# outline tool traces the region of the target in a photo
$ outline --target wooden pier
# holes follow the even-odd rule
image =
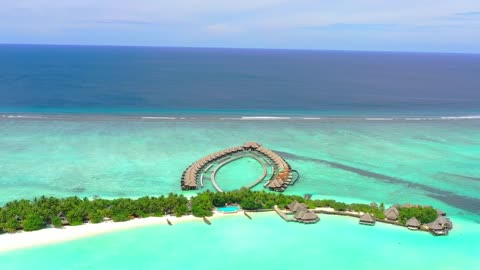
[[[291,217],[287,216],[287,214],[281,210],[279,208],[276,204],[274,207],[274,211],[283,219],[288,222],[293,221],[295,221],[295,219]]]
[[[320,213],[332,215],[349,216],[358,218],[362,215],[359,213],[355,213],[342,211],[338,211],[331,209],[333,210],[328,210],[316,208],[310,210],[316,213]]]
[[[234,157],[226,160],[221,163],[215,168],[210,177],[211,179],[211,181],[216,190],[220,192],[224,192],[223,191],[218,185],[215,178],[217,172],[220,168],[229,163],[238,159],[243,158],[243,156],[237,156],[239,157]]]
[[[210,220],[207,219],[207,217],[203,217],[203,220],[206,224],[211,225],[211,224]]]
[[[249,219],[251,220],[253,218],[245,211],[244,210],[244,215]]]
[[[262,160],[258,157],[254,155],[251,155],[252,158],[256,160],[262,165],[263,171],[262,175],[253,183],[246,188],[250,189],[254,187],[263,181],[267,174],[268,173],[267,164],[265,164],[264,160]]]

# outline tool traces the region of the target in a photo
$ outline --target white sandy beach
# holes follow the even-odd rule
[[[114,222],[110,221],[96,224],[86,224],[78,226],[66,226],[60,229],[56,228],[49,228],[31,232],[19,232],[11,234],[7,233],[0,235],[0,252],[10,251],[13,250],[57,243],[113,232],[147,226],[158,225],[164,225],[168,226],[167,217],[173,225],[180,222],[197,220],[203,222],[203,220],[192,215],[187,215],[178,218],[174,216],[160,217],[137,218],[126,222]],[[226,216],[230,216],[243,215],[243,210],[235,213],[226,213],[214,212],[214,215],[208,219]]]

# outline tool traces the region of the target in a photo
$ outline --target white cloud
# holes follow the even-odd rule
[[[480,0],[454,0],[450,1],[422,0],[389,1],[381,0],[248,0],[236,1],[214,0],[138,0],[134,1],[100,0],[69,1],[63,0],[21,0],[9,1],[5,0],[0,9],[0,42],[28,42],[29,37],[35,35],[42,41],[42,34],[47,44],[63,38],[61,33],[69,33],[69,37],[74,37],[76,32],[79,40],[87,33],[96,35],[100,43],[109,43],[108,36],[117,32],[126,36],[132,36],[131,40],[152,40],[149,44],[163,45],[167,39],[169,44],[185,45],[181,42],[188,40],[190,45],[202,46],[210,37],[221,46],[230,46],[234,47],[238,44],[261,44],[267,46],[305,47],[309,40],[316,38],[315,44],[321,44],[327,38],[344,42],[355,39],[362,31],[361,25],[390,25],[389,29],[379,28],[366,34],[374,34],[379,43],[383,40],[389,41],[394,37],[413,42],[426,32],[433,42],[448,43],[450,34],[456,38],[455,42],[464,42],[470,46],[479,45],[480,35],[474,35],[480,25],[476,15],[480,10]],[[358,25],[357,28],[335,33],[335,25]],[[316,34],[311,32],[317,28]]]
[[[220,24],[212,24],[205,27],[205,31],[208,33],[213,34],[232,34],[242,32],[245,30],[242,27],[238,26],[233,26],[228,24],[222,23],[218,23]]]

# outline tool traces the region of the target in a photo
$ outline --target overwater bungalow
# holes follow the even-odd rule
[[[285,207],[292,212],[305,211],[309,208],[308,207],[305,203],[300,203],[296,200],[290,203],[290,204]]]
[[[444,235],[448,234],[448,230],[446,230],[443,226],[438,223],[433,223],[428,225],[430,231],[435,235]]]
[[[306,211],[307,210],[302,209],[302,210],[297,211],[294,216],[294,217],[297,221],[301,219]]]
[[[445,228],[449,230],[452,229],[453,226],[451,221],[450,219],[443,216],[438,216],[436,220],[433,222],[436,222],[440,224],[445,227]]]
[[[389,220],[393,221],[397,221],[399,217],[399,210],[393,206],[384,211],[385,217]]]
[[[406,223],[407,228],[411,230],[418,230],[420,228],[421,224],[421,223],[417,218],[413,217],[409,219]]]
[[[359,220],[359,223],[363,225],[374,225],[376,220],[375,219],[371,214],[367,213],[366,213],[362,215]]]
[[[452,229],[453,226],[451,221],[443,216],[438,216],[436,220],[432,222],[427,224],[428,229],[435,235],[447,235],[449,230]]]
[[[227,161],[233,158],[239,158],[243,155],[254,155],[263,160],[271,167],[272,172],[272,176],[264,186],[269,188],[271,190],[281,192],[285,190],[289,185],[293,185],[290,166],[284,159],[274,152],[264,147],[260,144],[256,142],[247,142],[243,145],[229,148],[210,154],[194,163],[193,163],[184,171],[180,180],[180,183],[182,190],[187,190],[196,189],[203,186],[203,177],[200,181],[201,184],[197,185],[197,179],[200,178],[200,174],[207,172],[212,168],[217,169],[226,164],[226,162],[219,162],[222,161]],[[297,172],[295,180],[299,179]],[[215,185],[214,185],[218,191],[222,191]],[[241,152],[238,154],[232,155],[237,152]]]
[[[247,149],[256,149],[262,146],[260,145],[262,144],[260,144],[256,142],[246,142],[243,147]]]
[[[274,179],[275,180],[271,180],[268,184],[268,187],[271,189],[276,190],[274,189],[278,189],[282,186],[281,185],[278,181]]]
[[[320,220],[317,214],[309,210],[300,210],[302,211],[298,211],[295,215],[295,219],[298,223],[299,222],[307,224],[310,224],[318,222]]]

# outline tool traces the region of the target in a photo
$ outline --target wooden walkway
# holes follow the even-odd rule
[[[247,142],[243,145],[229,148],[211,154],[193,163],[183,172],[180,183],[182,190],[190,190],[204,187],[204,180],[210,176],[213,185],[218,192],[223,192],[215,180],[216,171],[224,165],[239,158],[248,156],[252,157],[262,165],[264,171],[262,177],[246,187],[251,188],[255,187],[265,179],[271,169],[271,177],[264,186],[276,191],[284,191],[288,184],[293,184],[292,179],[292,170],[289,164],[275,152],[262,146],[255,142]],[[271,187],[268,183],[274,181]]]
[[[310,209],[316,213],[320,213],[332,215],[348,216],[353,217],[359,218],[361,217],[363,213],[355,213],[342,211],[338,211],[331,209],[332,210],[327,210],[319,208]],[[390,224],[399,226],[406,227],[406,226],[397,221],[395,221],[384,219],[380,219],[376,218],[374,219],[378,222]]]
[[[288,222],[296,220],[292,217],[287,216],[284,212],[279,209],[277,205],[275,205],[274,208],[275,212],[286,221]]]
[[[213,185],[217,191],[222,192],[224,191],[219,187],[217,182],[216,181],[215,177],[218,170],[225,165],[235,160],[242,158],[244,156],[239,156],[237,157],[236,157],[229,159],[226,160],[221,163],[215,168],[210,177]]]
[[[255,182],[248,186],[246,187],[249,188],[249,189],[257,185],[264,180],[264,179],[268,172],[267,166],[264,161],[261,160],[261,159],[254,155],[250,154],[251,155],[242,155],[231,158],[224,161],[217,166],[212,173],[210,177],[213,185],[217,191],[222,192],[224,191],[219,187],[215,177],[218,170],[225,165],[233,161],[246,157],[250,157],[256,160],[262,165],[263,171],[263,172],[260,178],[255,181]]]
[[[206,218],[208,217],[203,217],[203,220],[206,224],[211,225],[211,223],[209,219]]]
[[[263,161],[258,157],[254,155],[251,155],[251,157],[258,161],[262,166],[263,170],[263,172],[262,176],[253,183],[251,185],[247,186],[248,189],[252,188],[259,184],[259,183],[263,181],[268,172],[267,165],[267,163],[266,165],[263,159]]]

